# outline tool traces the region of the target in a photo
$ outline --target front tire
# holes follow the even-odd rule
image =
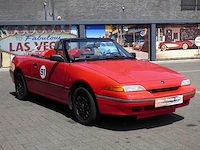
[[[18,73],[16,76],[15,83],[16,98],[17,98],[21,100],[25,100],[28,96],[28,90],[25,79],[24,78],[22,74]]]
[[[164,43],[161,47],[161,50],[164,51],[168,48],[167,47]]]
[[[89,91],[85,88],[84,87],[80,87],[76,89],[73,96],[73,110],[76,117],[79,123],[86,125],[90,125],[96,121],[98,112],[95,102],[94,98],[93,97]]]

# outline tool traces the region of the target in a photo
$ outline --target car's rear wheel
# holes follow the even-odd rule
[[[188,44],[184,43],[182,46],[182,47],[184,50],[188,49]]]
[[[93,97],[89,91],[85,88],[84,87],[80,87],[76,89],[73,96],[73,110],[76,117],[79,123],[86,125],[90,125],[96,121],[98,112],[95,102],[94,98]]]
[[[26,97],[27,99],[28,95],[28,91],[26,83],[24,78],[22,74],[18,73],[16,76],[15,85],[16,94],[16,98],[20,99],[21,100],[25,100]]]
[[[167,47],[164,43],[161,47],[161,50],[164,51],[168,48]]]

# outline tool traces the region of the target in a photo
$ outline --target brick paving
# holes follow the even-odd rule
[[[94,126],[89,127],[81,125],[74,120],[73,114],[69,111],[68,107],[38,96],[34,96],[26,101],[21,101],[15,98],[14,94],[14,84],[12,83],[7,69],[0,69],[0,146],[0,150],[147,150],[200,150],[200,116],[199,112],[200,108],[199,94],[196,94],[195,98],[191,100],[190,106],[178,109],[175,113],[145,119],[137,120],[133,117],[119,117],[103,116],[101,122]],[[163,64],[179,71],[184,70],[196,70],[196,72],[192,72],[184,73],[192,80],[198,91],[200,90],[200,82],[198,69],[200,69],[199,64],[200,62],[187,62],[186,64],[178,63]]]

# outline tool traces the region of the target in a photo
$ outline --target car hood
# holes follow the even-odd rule
[[[111,78],[119,83],[126,83],[141,82],[145,82],[159,80],[165,80],[179,78],[184,76],[172,70],[162,66],[146,61],[138,60],[133,60],[127,59],[129,60],[123,59],[125,60],[110,60],[98,61],[88,62],[84,62],[79,65],[81,65],[88,68],[105,75]]]

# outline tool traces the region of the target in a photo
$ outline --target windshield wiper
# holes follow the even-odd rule
[[[124,59],[125,57],[126,56],[114,55],[109,55],[111,56],[106,56],[105,59]]]
[[[99,60],[99,56],[89,55],[85,55],[77,58],[75,58],[75,61],[86,61]]]

